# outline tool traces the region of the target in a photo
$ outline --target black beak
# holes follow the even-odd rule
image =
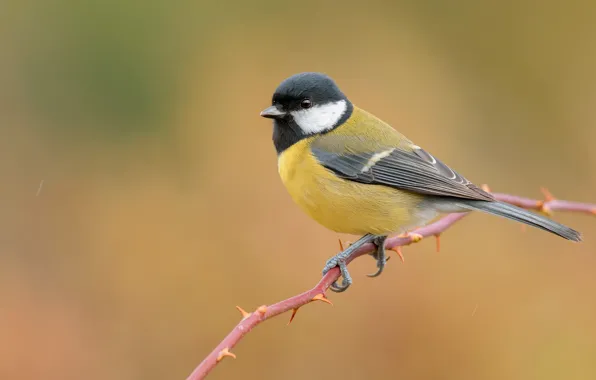
[[[262,111],[260,114],[261,117],[276,119],[285,117],[287,113],[279,109],[275,106],[270,106]]]

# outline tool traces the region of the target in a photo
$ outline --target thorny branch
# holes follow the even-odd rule
[[[327,273],[312,289],[274,304],[260,306],[255,311],[250,313],[237,306],[243,318],[234,328],[196,368],[186,380],[197,380],[205,378],[224,357],[237,358],[230,350],[248,333],[256,326],[262,322],[285,312],[292,311],[288,324],[292,321],[299,308],[313,301],[320,301],[332,304],[325,296],[326,289],[340,277],[340,272],[338,268],[334,268]],[[555,199],[548,190],[542,189],[545,199],[538,200],[505,194],[493,193],[496,199],[528,209],[535,210],[550,215],[555,211],[566,211],[596,215],[596,204],[589,204]],[[386,242],[386,248],[395,251],[403,261],[403,256],[399,248],[419,241],[423,238],[435,236],[437,240],[437,251],[439,247],[439,235],[468,214],[461,213],[459,214],[450,214],[433,223],[407,234],[389,238]],[[373,251],[374,246],[369,243],[358,250],[350,260]]]

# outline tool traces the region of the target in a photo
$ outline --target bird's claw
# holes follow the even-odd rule
[[[386,257],[385,244],[386,236],[378,236],[373,240],[373,244],[375,244],[376,248],[375,252],[371,255],[377,260],[377,266],[378,270],[374,273],[366,275],[371,278],[379,276],[382,273],[387,262],[389,258]]]
[[[370,276],[375,277],[381,274],[387,261],[384,244],[386,236],[375,236],[371,234],[367,234],[344,250],[328,260],[322,272],[324,277],[332,268],[338,267],[342,278],[342,282],[340,286],[335,280],[330,286],[330,289],[335,292],[344,292],[352,283],[352,279],[347,269],[347,263],[352,256],[364,245],[371,242],[376,245],[377,249],[372,255],[377,261],[378,271]],[[343,246],[339,246],[343,249]]]
[[[347,269],[346,260],[341,258],[333,257],[327,261],[325,266],[323,270],[323,275],[333,268],[339,267],[340,273],[342,277],[342,284],[340,285],[337,284],[337,280],[330,285],[330,289],[335,292],[342,292],[346,290],[351,285],[352,281],[351,277]]]

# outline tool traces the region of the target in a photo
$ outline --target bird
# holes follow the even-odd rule
[[[377,261],[377,272],[368,276],[375,277],[381,274],[386,262],[385,241],[389,235],[403,233],[427,224],[441,214],[479,211],[507,218],[536,227],[573,241],[582,240],[579,232],[543,216],[495,199],[492,195],[474,184],[427,151],[415,144],[387,123],[353,104],[328,75],[315,72],[303,72],[291,76],[281,82],[273,94],[271,105],[261,112],[260,116],[274,120],[272,138],[277,154],[278,171],[282,181],[292,199],[308,216],[332,231],[363,236],[345,250],[329,259],[324,266],[323,274],[338,266],[342,277],[341,286],[335,281],[331,286],[332,291],[343,292],[353,283],[345,262],[359,247],[370,242],[376,247],[372,255]]]

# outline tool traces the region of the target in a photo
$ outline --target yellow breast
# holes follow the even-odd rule
[[[298,142],[280,154],[278,161],[278,169],[283,182],[294,201],[310,216],[324,226],[336,232],[362,235],[368,233],[379,235],[404,232],[420,224],[422,216],[416,206],[423,200],[420,195],[402,191],[379,185],[369,185],[341,179],[318,163],[309,148],[312,137]],[[428,215],[424,215],[424,219],[428,219]]]

